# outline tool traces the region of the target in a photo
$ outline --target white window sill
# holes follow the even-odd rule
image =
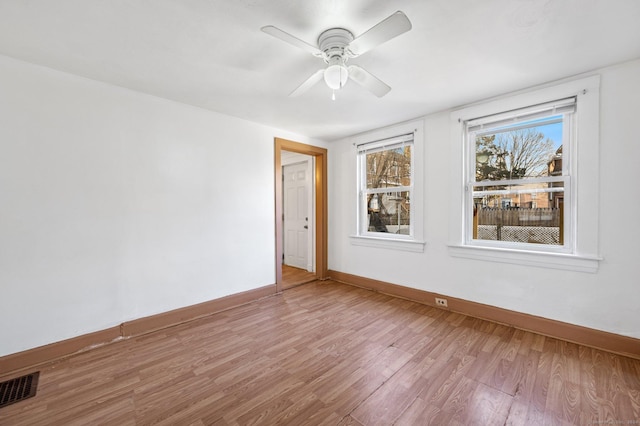
[[[368,236],[350,235],[351,245],[400,250],[414,252],[424,252],[425,241],[420,241],[408,239],[398,239]]]
[[[599,262],[602,258],[595,256],[586,256],[561,253],[536,252],[501,248],[469,246],[461,245],[449,245],[449,253],[455,257],[506,263],[540,267],[592,273],[597,273],[599,266]]]

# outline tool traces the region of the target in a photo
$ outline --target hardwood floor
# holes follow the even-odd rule
[[[271,425],[275,424],[308,425],[555,425],[640,424],[640,361],[581,346],[329,281],[302,285],[273,296],[190,323],[98,348],[42,367],[37,396],[0,409],[0,425],[76,425],[99,424],[128,425],[164,424],[169,425]]]
[[[303,284],[316,280],[316,275],[303,269],[298,268],[282,264],[282,285],[283,289],[287,289]]]

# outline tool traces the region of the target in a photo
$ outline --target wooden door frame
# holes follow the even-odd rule
[[[282,151],[288,151],[308,155],[315,158],[314,180],[315,190],[315,261],[317,278],[322,280],[328,277],[328,233],[327,182],[327,149],[275,137],[274,161],[275,165],[275,221],[276,255],[275,263],[276,267],[276,292],[282,291],[282,282],[283,230],[282,221],[283,209],[282,164],[281,157]]]

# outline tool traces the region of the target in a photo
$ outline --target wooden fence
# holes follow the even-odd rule
[[[556,208],[480,208],[477,212],[477,225],[526,226],[560,227],[561,214],[560,209]]]

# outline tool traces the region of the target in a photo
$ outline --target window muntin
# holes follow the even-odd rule
[[[469,154],[465,226],[467,244],[504,247],[567,251],[570,247],[571,235],[571,203],[565,210],[565,201],[569,201],[571,193],[570,171],[568,167],[564,167],[571,150],[572,123],[575,110],[575,97],[554,102],[466,122],[468,150]]]
[[[412,196],[414,189],[414,173],[413,134],[408,134],[376,142],[358,145],[359,167],[359,235],[401,239],[414,237],[412,220],[414,216],[414,209],[411,203]]]

